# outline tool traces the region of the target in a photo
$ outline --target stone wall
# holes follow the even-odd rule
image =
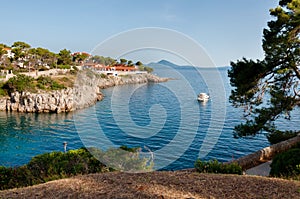
[[[155,83],[167,81],[167,78],[161,78],[151,74],[143,74],[120,77],[115,77],[111,76],[103,78],[96,74],[95,74],[88,71],[79,73],[77,77],[73,88],[68,88],[63,90],[46,92],[44,91],[39,91],[39,93],[22,92],[22,93],[17,92],[11,93],[10,97],[7,97],[0,99],[0,111],[9,111],[26,112],[30,113],[35,112],[39,113],[44,112],[53,112],[57,113],[64,112],[68,112],[87,107],[94,105],[98,101],[103,100],[103,94],[101,93],[101,89],[119,85],[130,84],[155,82]]]

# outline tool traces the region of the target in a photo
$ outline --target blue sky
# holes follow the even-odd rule
[[[216,65],[221,66],[229,65],[230,61],[234,61],[243,57],[251,58],[255,59],[263,57],[263,52],[261,47],[262,33],[263,29],[271,18],[269,14],[269,9],[278,6],[278,0],[231,0],[227,1],[221,0],[111,0],[80,0],[20,0],[8,1],[0,0],[1,5],[0,36],[0,43],[4,43],[10,45],[15,41],[24,41],[30,44],[34,47],[44,47],[56,52],[62,49],[66,48],[72,51],[83,51],[90,52],[95,46],[108,38],[121,32],[136,28],[151,27],[157,27],[171,29],[182,33],[195,40],[204,48]]]

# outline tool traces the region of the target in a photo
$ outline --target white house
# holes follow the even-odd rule
[[[11,48],[7,48],[5,47],[4,49],[7,53],[4,55],[7,56],[9,58],[13,58],[14,57],[14,53],[12,52]]]

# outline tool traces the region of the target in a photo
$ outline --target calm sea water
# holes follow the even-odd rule
[[[221,161],[226,161],[237,158],[268,146],[268,142],[264,134],[249,138],[233,139],[233,127],[243,121],[243,114],[242,109],[233,108],[228,101],[231,88],[227,76],[228,67],[217,70],[211,69],[196,69],[192,67],[178,67],[174,68],[158,65],[154,65],[156,73],[162,76],[172,77],[175,79],[168,82],[157,84],[127,85],[111,88],[104,90],[105,98],[92,107],[72,113],[62,114],[29,114],[0,112],[0,165],[9,166],[15,166],[25,164],[35,155],[52,151],[63,151],[63,142],[68,142],[68,150],[75,149],[85,146],[94,146],[104,149],[126,145],[132,147],[142,147],[144,151],[151,150],[155,155],[156,168],[160,169],[173,170],[193,167],[194,161],[199,157],[205,160],[214,159]],[[282,121],[278,123],[282,126],[293,126],[299,129],[299,112],[294,110],[293,115],[297,120],[288,122]],[[206,103],[199,103],[196,99],[196,95],[200,92],[210,93],[212,99]]]

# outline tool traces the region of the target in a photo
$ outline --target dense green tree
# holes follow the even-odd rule
[[[95,63],[106,65],[108,65],[112,66],[116,64],[117,62],[116,60],[110,57],[106,57],[97,55],[94,56],[90,59]]]
[[[140,61],[138,61],[138,63],[137,61],[135,65],[140,66],[142,66],[144,64]]]
[[[32,47],[30,45],[26,43],[21,41],[16,41],[18,42],[14,42],[12,46],[14,48],[19,48],[23,50],[25,49],[29,49]]]
[[[17,61],[21,58],[24,58],[25,57],[25,53],[23,52],[21,48],[13,48],[12,51],[13,54],[14,52],[14,60]]]
[[[37,48],[31,48],[28,52],[30,59],[30,65],[35,67],[36,69],[44,65],[52,66],[53,67],[56,63],[57,57],[56,59],[56,54],[52,52],[47,49],[39,47]]]
[[[127,62],[128,66],[133,66],[133,62],[130,60]]]
[[[127,64],[127,60],[123,58],[121,58],[120,61],[121,64]]]
[[[58,55],[58,57],[57,64],[60,65],[71,65],[72,63],[72,59],[71,52],[69,50],[65,49],[64,49],[60,51]]]
[[[236,126],[234,130],[234,135],[238,137],[242,136],[255,135],[260,132],[265,131],[271,134],[278,131],[274,121],[280,118],[291,119],[290,112],[295,108],[300,106],[300,42],[299,38],[300,34],[300,0],[281,0],[278,7],[270,10],[270,14],[276,19],[268,22],[268,28],[264,29],[263,34],[263,49],[266,57],[262,60],[256,60],[256,61],[244,59],[231,64],[232,68],[228,72],[231,84],[234,88],[231,94],[230,99],[234,106],[241,107],[245,107],[245,112],[248,119],[246,123]]]
[[[24,60],[27,56],[28,58],[28,53],[31,47],[30,45],[26,43],[21,41],[16,41],[18,42],[14,42],[12,46],[12,51],[14,54],[14,59],[15,61],[19,61],[20,59]]]
[[[84,61],[89,57],[89,55],[85,53],[79,53],[73,56],[73,62],[77,62],[76,63]]]

